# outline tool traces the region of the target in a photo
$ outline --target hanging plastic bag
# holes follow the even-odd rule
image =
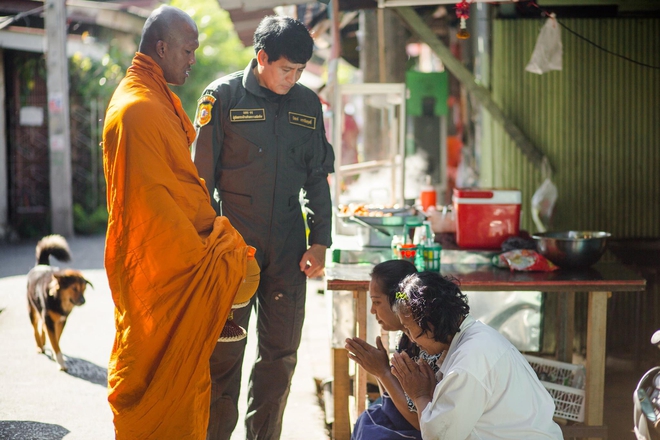
[[[547,158],[544,158],[542,167],[545,179],[541,185],[532,196],[532,217],[538,232],[546,232],[550,224],[554,210],[554,207],[558,196],[558,192],[557,188],[551,179],[551,171]]]
[[[538,38],[530,61],[526,67],[525,70],[539,75],[552,70],[562,70],[562,48],[560,26],[556,19],[555,14],[551,14],[551,18],[548,19],[541,30]]]
[[[465,146],[461,149],[461,158],[457,169],[456,180],[456,187],[463,188],[468,188],[476,186],[479,178],[478,174],[473,165],[475,161],[474,156],[470,150],[470,149]]]

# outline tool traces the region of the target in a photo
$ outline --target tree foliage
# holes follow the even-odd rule
[[[171,0],[168,4],[180,8],[191,16],[198,26],[200,46],[196,52],[196,63],[193,67],[189,77],[184,85],[170,87],[181,98],[183,106],[189,117],[193,119],[195,115],[197,101],[208,84],[218,78],[239,70],[243,70],[254,54],[252,47],[244,47],[234,29],[228,13],[220,8],[217,0]]]
[[[87,103],[95,99],[101,99],[104,103],[108,102],[112,94],[125,74],[126,68],[130,65],[133,54],[122,53],[111,41],[108,52],[101,60],[95,60],[89,57],[83,56],[79,53],[75,53],[69,60],[69,81],[72,100],[79,99],[81,103]]]

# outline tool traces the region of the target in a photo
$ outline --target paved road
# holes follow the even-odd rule
[[[0,244],[0,374],[0,439],[89,440],[114,440],[111,412],[107,403],[107,363],[114,338],[113,305],[103,265],[103,236],[72,238],[69,242],[74,261],[58,266],[79,268],[95,287],[87,291],[85,305],[73,311],[69,318],[61,340],[61,346],[69,367],[68,373],[61,372],[47,350],[47,355],[37,354],[31,325],[27,313],[27,303],[25,295],[25,275],[34,264],[34,243]],[[307,304],[307,316],[297,370],[294,379],[284,421],[282,438],[289,440],[327,439],[323,411],[317,403],[313,377],[325,378],[331,374],[329,342],[329,320],[326,315],[326,302],[323,296],[316,293],[320,282],[310,282]],[[246,354],[244,378],[250,377],[248,370],[254,361],[256,342],[254,338],[249,338]],[[244,428],[239,426],[231,439],[236,440],[244,438]],[[239,409],[245,414],[246,403],[244,383]],[[256,335],[255,328],[250,328],[249,334]]]

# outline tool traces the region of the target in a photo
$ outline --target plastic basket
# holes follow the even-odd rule
[[[577,422],[584,422],[585,390],[571,386],[573,384],[584,388],[584,381],[585,371],[584,366],[545,359],[527,355],[524,355],[528,362],[539,378],[542,384],[553,398],[555,405],[555,411],[554,416]]]
[[[442,248],[440,244],[434,243],[430,245],[425,245],[423,248],[423,253],[425,270],[432,271],[440,272],[441,262],[441,254]]]

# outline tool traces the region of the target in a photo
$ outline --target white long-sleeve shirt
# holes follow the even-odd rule
[[[500,439],[504,440],[563,439],[560,428],[552,419],[555,408],[552,398],[540,382],[529,364],[516,348],[494,329],[467,315],[450,345],[447,356],[439,371],[442,379],[435,388],[432,400],[422,412],[420,420],[422,439],[427,440]]]

